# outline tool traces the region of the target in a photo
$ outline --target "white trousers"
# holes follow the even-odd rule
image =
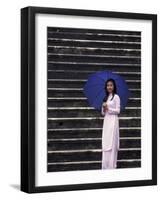
[[[102,151],[102,169],[112,169],[117,168],[117,160],[118,150],[117,150],[114,148],[108,151]]]
[[[111,149],[106,151],[104,149],[102,152],[102,169],[112,169],[117,168],[117,162],[118,150],[117,146],[118,148],[118,142],[119,138],[117,134],[115,135],[114,136],[112,146],[112,148]]]

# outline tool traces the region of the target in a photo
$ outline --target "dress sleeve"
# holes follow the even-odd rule
[[[117,94],[117,96],[115,96],[116,108],[111,108],[109,107],[108,109],[108,113],[111,114],[120,114],[120,98]]]
[[[102,105],[101,110],[101,114],[104,115],[105,115],[105,113]]]

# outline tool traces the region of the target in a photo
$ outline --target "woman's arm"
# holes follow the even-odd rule
[[[108,107],[108,113],[111,114],[120,114],[120,97],[117,95],[115,95],[116,107],[117,108],[112,108]]]
[[[101,114],[104,115],[105,115],[105,106],[104,108],[103,103],[101,109]]]
[[[102,105],[101,110],[101,114],[104,115],[105,115],[104,109]]]

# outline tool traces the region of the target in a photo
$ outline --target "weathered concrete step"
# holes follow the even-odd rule
[[[48,88],[83,88],[85,84],[87,81],[88,80],[82,79],[76,79],[78,80],[74,79],[49,79],[48,82]],[[141,83],[140,80],[126,80],[127,84],[128,84],[129,88],[139,88],[141,87]]]
[[[73,171],[82,170],[95,170],[100,169],[101,171],[101,162],[99,161],[95,161],[97,162],[91,162],[75,164],[48,164],[48,171],[51,172],[56,171],[54,172],[59,171],[71,171],[75,170]],[[137,161],[130,160],[124,161],[124,160],[122,161],[118,161],[117,164],[117,168],[136,168],[141,167],[141,161],[135,160]]]
[[[65,62],[50,62],[52,63],[48,63],[48,70],[67,70],[65,71],[72,70],[79,70],[77,71],[84,70],[92,70],[99,71],[104,70],[119,71],[126,72],[124,71],[139,72],[141,71],[141,66],[138,64],[128,64],[112,63],[107,63],[103,64],[97,63],[92,62],[91,64],[89,63],[85,63]]]
[[[49,129],[48,132],[48,139],[59,139],[82,138],[101,138],[102,136],[102,127],[100,128],[75,128],[53,129]],[[120,133],[120,137],[141,137],[141,128],[139,127],[121,127],[119,131]]]
[[[71,62],[90,62],[99,62],[100,64],[106,62],[111,63],[115,62],[116,63],[123,63],[127,64],[129,63],[136,64],[140,64],[141,62],[141,58],[137,56],[115,56],[99,55],[82,55],[64,54],[56,54],[48,53],[48,62],[53,61],[58,62],[56,61],[66,62],[70,61]]]
[[[82,88],[76,89],[78,88],[48,88],[48,97],[84,97],[83,89]],[[131,89],[133,90],[129,90],[131,91],[131,96],[129,97],[134,98],[140,98],[141,96],[141,90],[139,89],[135,89],[137,90]]]
[[[119,41],[121,42],[115,41],[96,41],[84,40],[74,39],[76,40],[70,39],[53,38],[52,39],[48,39],[48,46],[53,46],[57,45],[61,46],[65,46],[82,47],[88,47],[111,48],[123,48],[136,49],[140,49],[141,45],[140,42],[127,42]]]
[[[93,33],[89,34],[81,33],[77,32],[79,33],[66,32],[68,33],[62,32],[55,32],[49,31],[48,34],[48,38],[60,38],[65,39],[63,38],[70,39],[77,39],[86,40],[90,40],[95,41],[93,40],[110,41],[120,41],[129,42],[127,41],[132,42],[141,42],[141,37],[135,36],[136,35],[132,36],[120,34],[99,34]]]
[[[101,144],[102,140],[101,138],[96,138],[88,139],[86,138],[82,140],[80,139],[73,140],[71,139],[67,140],[65,139],[59,140],[53,139],[55,140],[48,140],[48,151],[61,150],[68,150],[89,149],[96,149],[101,148]],[[141,146],[141,142],[140,138],[138,139],[134,139],[130,137],[131,138],[125,139],[120,139],[120,148],[140,148]]]
[[[58,107],[48,107],[48,117],[51,118],[56,118],[62,116],[67,118],[68,117],[91,117],[95,116],[96,117],[100,117],[102,113],[96,110],[91,107]],[[141,115],[141,108],[139,107],[126,107],[126,109],[121,112],[120,117],[130,117],[128,116],[136,117],[140,117]]]
[[[65,97],[59,98],[60,97],[56,98],[48,98],[48,107],[73,107],[71,106],[76,107],[87,107],[89,106],[86,98],[84,97],[80,98],[80,97],[77,98],[76,96],[75,98],[73,97],[67,98],[69,97]],[[139,98],[130,98],[128,101],[128,102],[127,106],[130,107],[140,107],[141,105],[141,99]]]
[[[109,48],[100,48],[94,47],[96,48],[84,47],[74,47],[62,46],[56,45],[58,46],[48,46],[48,53],[65,54],[70,54],[87,55],[100,55],[117,56],[141,56],[141,51],[138,49],[127,49]]]
[[[124,35],[128,35],[132,37],[141,37],[141,32],[137,31],[127,31],[117,30],[113,30],[97,29],[91,29],[91,28],[89,29],[85,28],[87,29],[81,28],[74,28],[58,27],[48,27],[48,32],[63,33],[71,33],[76,34],[80,33],[85,34],[97,34],[101,35],[108,34]]]
[[[48,129],[53,129],[57,128],[61,129],[66,128],[87,128],[91,127],[96,128],[102,128],[103,122],[103,118],[100,118],[93,117],[89,118],[48,118]],[[137,127],[141,126],[141,121],[140,117],[124,117],[119,119],[120,127]]]
[[[121,161],[117,163],[117,168],[136,168],[141,167],[141,161],[128,161],[130,162],[126,161]]]
[[[91,161],[95,160],[100,161],[102,160],[102,152],[97,152],[90,150],[88,150],[84,152],[80,152],[78,151],[72,152],[68,151],[63,153],[55,153],[57,152],[49,153],[48,156],[48,162],[51,163],[64,162],[68,162],[87,161]],[[127,158],[134,159],[140,159],[141,157],[141,151],[139,150],[129,150],[121,151],[121,149],[118,153],[118,160],[129,159]]]
[[[85,79],[87,80],[89,75],[93,73],[95,72],[93,71],[84,71],[80,70],[82,71],[74,70],[48,70],[48,79]],[[140,72],[129,72],[123,71],[125,72],[114,72],[116,73],[123,76],[125,80],[140,80],[141,76]]]

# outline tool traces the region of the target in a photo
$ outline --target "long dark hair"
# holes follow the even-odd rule
[[[115,94],[117,94],[117,89],[116,84],[114,79],[108,79],[105,83],[105,89],[104,87],[106,95],[103,100],[103,102],[106,102],[109,95],[109,94],[107,90],[107,84],[108,82],[112,82],[114,87],[112,94],[112,96],[111,101],[113,99]]]

